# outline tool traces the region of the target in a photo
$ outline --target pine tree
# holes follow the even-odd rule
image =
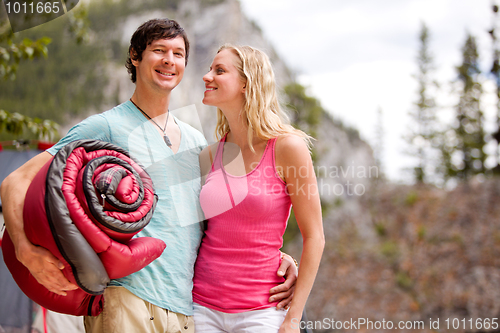
[[[494,174],[499,175],[500,173],[500,41],[497,37],[498,23],[498,15],[499,9],[497,5],[492,5],[493,19],[493,27],[489,32],[493,42],[493,62],[491,72],[495,78],[496,87],[497,103],[497,116],[496,123],[497,127],[496,131],[492,133],[492,137],[496,142],[496,150],[495,154],[496,164],[492,170]]]
[[[436,103],[433,94],[433,89],[437,88],[437,84],[433,79],[432,75],[434,70],[433,59],[429,50],[429,31],[425,23],[422,23],[421,30],[419,36],[420,46],[417,57],[418,73],[414,76],[418,82],[418,99],[414,104],[415,108],[409,112],[411,120],[411,126],[409,134],[406,138],[410,146],[409,153],[417,159],[417,166],[414,167],[414,176],[417,183],[425,183],[429,177],[428,173],[433,173],[433,163],[432,159],[434,147],[433,146],[433,140],[436,135]]]
[[[456,177],[461,180],[465,181],[469,179],[474,175],[484,173],[485,169],[484,163],[487,157],[483,149],[486,144],[485,139],[485,134],[483,126],[484,118],[480,103],[482,92],[482,87],[480,81],[479,56],[477,49],[476,39],[469,34],[462,49],[463,60],[461,65],[456,68],[461,92],[458,103],[456,107],[456,118],[453,130],[456,144],[452,146],[450,157],[452,161],[455,154],[459,163],[449,163],[450,167],[447,171],[447,177]]]

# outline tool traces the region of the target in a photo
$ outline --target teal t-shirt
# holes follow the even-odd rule
[[[162,255],[143,269],[126,277],[110,281],[111,285],[123,286],[139,297],[165,309],[187,315],[193,315],[192,299],[193,271],[197,253],[203,233],[200,223],[204,218],[199,204],[200,174],[198,155],[207,144],[206,139],[199,131],[174,117],[181,131],[181,143],[178,151],[175,155],[170,148],[166,146],[162,136],[156,129],[131,102],[128,101],[110,110],[90,117],[70,129],[67,135],[47,151],[54,156],[61,147],[73,141],[83,139],[94,139],[112,143],[125,149],[143,165],[153,180],[155,191],[159,199],[152,219],[148,225],[134,237],[153,237],[163,240],[167,246]]]

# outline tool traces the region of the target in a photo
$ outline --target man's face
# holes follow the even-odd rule
[[[132,60],[132,64],[136,67],[137,79],[136,84],[142,86],[142,88],[155,90],[165,93],[169,92],[179,84],[183,76],[185,68],[185,57],[186,53],[184,39],[178,35],[178,37],[169,39],[159,39],[152,42],[143,52],[141,61],[136,60]]]

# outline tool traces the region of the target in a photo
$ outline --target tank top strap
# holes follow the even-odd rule
[[[216,170],[221,169],[222,165],[222,153],[227,134],[222,138],[221,138],[218,144],[215,156],[213,162],[212,167],[212,171]]]
[[[278,179],[279,177],[276,169],[275,158],[275,147],[277,138],[273,138],[269,140],[268,141],[265,151],[260,164],[259,166],[261,167],[268,168],[272,168],[274,174]]]

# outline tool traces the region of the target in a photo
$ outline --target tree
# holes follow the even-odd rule
[[[17,43],[13,42],[14,36],[7,20],[0,23],[0,77],[5,80],[15,80],[16,74],[19,64],[23,61],[43,57],[47,57],[48,52],[47,45],[51,42],[50,38],[43,37],[35,41],[27,38]],[[40,138],[45,137],[49,137],[55,133],[57,133],[58,125],[54,122],[37,118],[33,119],[22,115],[17,112],[13,113],[0,109],[0,132],[6,131],[16,135],[23,133],[26,129],[30,131]]]
[[[418,72],[414,77],[418,80],[418,98],[414,104],[415,108],[408,113],[411,119],[411,127],[409,130],[409,134],[406,139],[410,146],[409,154],[417,158],[417,166],[414,167],[414,175],[416,183],[423,183],[427,181],[429,172],[433,172],[432,152],[436,149],[433,144],[434,139],[437,135],[436,124],[436,104],[432,90],[438,86],[432,75],[434,70],[433,59],[429,50],[429,31],[425,23],[422,23],[421,30],[419,36],[420,46],[416,60],[417,60]]]
[[[0,20],[0,77],[4,80],[15,80],[17,71],[22,62],[48,56],[48,46],[52,40],[47,37],[41,37],[35,40],[25,38],[21,41],[16,41],[15,35],[10,27],[8,20]],[[9,112],[0,108],[0,133],[4,131],[16,135],[25,135],[30,132],[40,139],[46,138],[51,140],[58,132],[59,125],[52,120],[28,117],[17,112]],[[70,23],[68,29],[77,42],[81,43],[85,41],[87,37],[87,31],[88,25],[86,19],[86,9],[76,11],[72,11],[68,13]]]
[[[456,119],[450,136],[454,138],[454,144],[448,144],[447,160],[444,161],[447,166],[445,177],[455,177],[461,180],[465,181],[469,179],[474,175],[486,172],[484,163],[487,157],[483,149],[486,144],[484,128],[483,129],[484,118],[480,103],[482,92],[482,87],[480,81],[479,56],[477,49],[476,39],[468,33],[466,41],[462,49],[462,64],[456,68],[460,85],[460,94],[459,101],[456,107]]]
[[[307,95],[305,87],[297,83],[291,83],[284,88],[287,99],[286,107],[294,112],[292,121],[295,126],[303,129],[314,137],[316,133],[317,126],[319,125],[322,113],[325,112],[320,103],[316,98]]]
[[[322,114],[326,112],[321,105],[320,101],[313,97],[309,96],[306,92],[306,88],[298,83],[294,82],[285,86],[284,91],[286,95],[286,102],[285,106],[291,113],[291,122],[293,126],[302,130],[313,137],[317,137],[317,129],[320,122]],[[313,146],[311,154],[314,162],[317,160],[317,153]]]
[[[498,13],[499,9],[497,5],[493,5],[492,8],[494,19],[493,18],[494,25],[489,32],[493,42],[493,61],[492,65],[491,72],[495,78],[496,88],[497,101],[496,105],[497,109],[497,116],[496,123],[497,127],[496,131],[492,134],[492,138],[496,141],[496,148],[495,152],[496,164],[493,168],[493,173],[497,175],[500,174],[500,44],[499,46],[500,41],[496,35],[499,20],[498,19]]]

